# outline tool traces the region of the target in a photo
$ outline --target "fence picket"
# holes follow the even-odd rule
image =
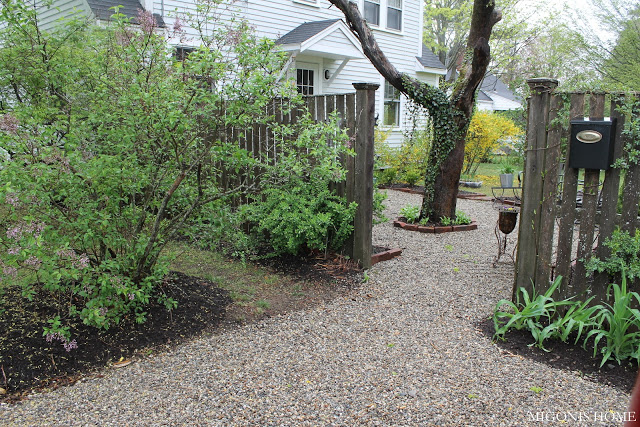
[[[546,292],[550,284],[553,247],[558,186],[558,170],[561,154],[561,126],[558,120],[558,113],[562,106],[562,98],[558,95],[552,94],[548,119],[549,127],[546,144],[543,180],[543,196],[540,208],[540,232],[538,254],[536,262],[536,290],[540,293]]]
[[[573,243],[574,227],[576,216],[576,202],[579,170],[569,166],[570,144],[568,144],[564,168],[562,203],[559,214],[560,218],[558,234],[558,240],[555,275],[564,277],[562,278],[561,295],[565,298],[574,295],[570,281],[571,271],[571,264],[573,257]],[[573,93],[570,98],[570,120],[583,118],[585,101],[583,93]]]
[[[536,265],[538,253],[541,221],[541,203],[543,191],[542,178],[544,172],[545,152],[547,144],[547,130],[550,100],[550,93],[557,85],[557,81],[546,79],[530,79],[528,83],[532,92],[529,104],[528,122],[530,126],[527,130],[527,151],[524,170],[523,197],[519,230],[519,240],[517,252],[516,265],[517,274],[513,298],[518,287],[523,287],[531,293],[532,289],[532,280],[536,275]]]

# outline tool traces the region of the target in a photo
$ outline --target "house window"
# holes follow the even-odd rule
[[[314,70],[308,69],[297,69],[297,74],[296,83],[298,92],[304,95],[314,95],[314,84],[315,76]]]
[[[384,95],[384,115],[383,124],[386,126],[398,126],[400,121],[400,92],[394,87],[385,80]]]
[[[364,0],[364,17],[368,24],[373,25],[380,26],[380,0]]]
[[[186,60],[190,54],[195,51],[195,48],[189,47],[176,47],[175,51],[174,52],[174,58],[178,61],[184,62],[185,58]]]
[[[387,28],[396,30],[400,31],[402,28],[402,0],[388,0],[387,9]]]

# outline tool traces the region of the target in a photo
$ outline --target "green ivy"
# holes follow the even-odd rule
[[[454,109],[450,100],[444,91],[438,88],[425,84],[416,85],[414,81],[405,76],[404,85],[408,96],[416,102],[426,108],[433,121],[433,139],[425,179],[425,190],[421,213],[421,217],[428,217],[433,216],[433,206],[435,191],[435,183],[443,162],[454,148],[458,139],[466,133],[466,127],[460,130],[456,120],[462,113]]]

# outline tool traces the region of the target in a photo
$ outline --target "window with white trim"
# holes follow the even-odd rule
[[[306,69],[298,68],[297,73],[296,83],[298,92],[304,95],[314,95],[314,81],[315,77],[314,74],[314,70],[310,69]]]
[[[400,31],[402,28],[402,12],[403,0],[387,0],[387,21],[386,28]]]
[[[364,0],[364,17],[369,25],[380,26],[380,0]]]
[[[383,125],[388,126],[399,126],[400,120],[400,92],[387,81],[385,79],[384,92],[384,96]]]

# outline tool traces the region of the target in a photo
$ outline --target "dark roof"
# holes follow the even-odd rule
[[[492,101],[492,100],[483,90],[479,90],[477,93],[477,100],[480,101]]]
[[[139,10],[145,10],[139,0],[86,0],[92,12],[98,20],[109,21],[114,13],[115,13],[113,8],[119,6],[118,12],[131,19],[131,22],[136,24],[138,23],[137,18]],[[154,14],[158,27],[164,27],[166,26],[162,17],[158,14]]]
[[[308,22],[302,24],[283,36],[276,40],[276,44],[290,44],[301,43],[321,32],[341,19],[331,19],[333,20],[328,20]]]
[[[516,102],[522,102],[497,76],[491,73],[487,73],[484,79],[481,84],[480,89],[485,92],[494,92],[500,96]]]
[[[445,70],[445,66],[441,63],[439,59],[427,46],[423,44],[422,47],[422,57],[416,57],[421,64],[425,67]]]

